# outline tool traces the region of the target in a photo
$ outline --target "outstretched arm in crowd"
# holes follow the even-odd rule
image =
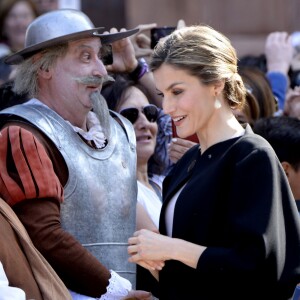
[[[293,56],[294,51],[291,40],[291,36],[286,32],[271,32],[267,37],[265,45],[265,51],[267,67],[267,77],[271,85],[274,96],[278,99],[278,108],[281,112],[284,108],[284,104],[287,91],[290,84],[288,74]]]

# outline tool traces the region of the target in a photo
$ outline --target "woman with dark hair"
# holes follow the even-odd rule
[[[259,114],[258,118],[269,117],[274,116],[278,108],[277,105],[277,101],[274,95],[270,84],[266,76],[262,71],[255,67],[244,66],[240,66],[238,71],[244,83],[248,90],[251,94],[256,100],[258,104],[259,108]]]
[[[0,84],[8,80],[12,70],[13,69],[3,62],[3,58],[10,54],[21,50],[24,46],[26,30],[28,26],[38,15],[36,7],[33,1],[29,0],[1,0],[0,5],[0,75]]]

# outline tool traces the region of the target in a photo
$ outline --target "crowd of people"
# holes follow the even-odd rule
[[[78,10],[58,9],[57,1],[3,0],[0,5],[0,221],[0,299],[83,300],[168,299],[266,299],[289,300],[300,280],[300,88],[294,81],[293,65],[295,56],[291,35],[285,32],[272,32],[267,36],[263,57],[238,58],[229,38],[207,25],[187,25],[181,20],[173,33],[161,39],[152,50],[148,31],[157,24],[143,24],[134,29],[124,30],[96,28],[86,14]]]

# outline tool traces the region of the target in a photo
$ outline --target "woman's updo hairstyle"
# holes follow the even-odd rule
[[[245,102],[246,89],[240,76],[237,72],[237,56],[235,51],[228,38],[219,32],[206,25],[196,25],[179,29],[175,31],[170,35],[160,40],[154,50],[150,66],[152,71],[156,70],[164,63],[171,65],[176,68],[186,70],[190,75],[198,77],[203,84],[211,84],[224,79],[225,85],[223,95],[231,108],[242,108]]]

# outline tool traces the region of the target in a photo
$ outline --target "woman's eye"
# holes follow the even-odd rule
[[[160,92],[157,92],[157,95],[161,97],[164,97],[164,94]]]
[[[173,90],[173,94],[176,95],[178,95],[182,93],[182,90]]]

